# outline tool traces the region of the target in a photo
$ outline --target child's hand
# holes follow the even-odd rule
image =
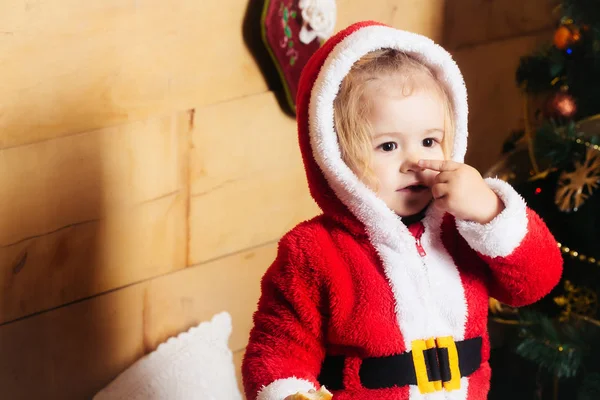
[[[297,393],[293,395],[287,396],[284,400],[332,400],[332,394],[327,390],[325,386],[323,386],[317,391],[312,389],[307,392],[301,393]]]
[[[434,199],[434,206],[453,215],[458,219],[473,221],[482,224],[486,224],[496,217],[505,208],[502,200],[490,189],[476,169],[468,165],[448,160],[421,160],[418,165],[422,168],[440,172],[438,173],[431,188]]]
[[[286,397],[284,400],[293,400],[304,399],[302,398],[308,399],[316,393],[317,392],[313,389],[312,389],[307,392],[299,392],[297,393]]]

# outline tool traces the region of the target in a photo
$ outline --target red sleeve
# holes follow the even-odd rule
[[[489,290],[492,297],[505,304],[517,307],[526,305],[536,302],[551,291],[559,281],[562,273],[562,257],[556,242],[539,216],[528,208],[527,212],[528,222],[528,231],[520,245],[509,256],[492,258],[488,256],[482,256],[490,267],[492,275]]]
[[[468,243],[489,266],[491,275],[489,286],[490,295],[505,304],[518,307],[536,302],[550,292],[561,279],[563,261],[561,253],[553,236],[541,218],[533,211],[526,206],[524,201],[510,185],[497,179],[485,179],[488,184],[504,202],[505,210],[492,221],[484,225],[466,221],[456,220],[458,230]]]
[[[318,275],[305,255],[307,237],[299,232],[292,232],[280,241],[277,258],[263,277],[261,287],[262,291],[251,332],[242,367],[242,371],[245,394],[248,400],[283,400],[287,395],[318,388],[317,378],[325,352],[323,342],[323,318],[320,311],[321,293]]]

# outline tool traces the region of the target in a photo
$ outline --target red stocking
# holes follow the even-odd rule
[[[300,74],[310,57],[333,32],[336,11],[335,0],[266,0],[261,21],[261,25],[263,41],[274,62],[285,90],[287,102],[291,110],[295,115],[295,101]]]

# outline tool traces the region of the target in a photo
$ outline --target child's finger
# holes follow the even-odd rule
[[[435,176],[434,181],[436,184],[441,183],[446,183],[450,182],[450,181],[453,171],[443,171],[445,172],[441,172]]]
[[[448,211],[449,209],[449,200],[448,196],[444,196],[440,198],[436,198],[433,203],[434,206],[440,210],[444,211]]]
[[[432,186],[432,195],[433,197],[436,201],[444,197],[448,194],[449,189],[449,185],[446,183],[439,183]]]
[[[460,164],[451,160],[421,160],[417,163],[421,168],[428,169],[440,172],[457,170]]]

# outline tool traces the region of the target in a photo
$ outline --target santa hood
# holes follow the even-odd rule
[[[466,87],[459,69],[449,53],[430,39],[417,34],[400,30],[371,21],[355,23],[329,39],[312,57],[303,70],[299,84],[297,100],[297,115],[299,139],[311,194],[323,212],[359,230],[365,229],[373,241],[394,246],[398,241],[398,236],[406,236],[407,230],[400,218],[359,179],[343,161],[334,126],[334,102],[343,80],[355,63],[369,52],[384,48],[395,49],[409,54],[429,66],[447,88],[450,95],[455,117],[455,135],[451,158],[458,162],[463,162],[467,146],[467,124],[468,112]],[[428,212],[428,217],[435,213],[433,206]]]

